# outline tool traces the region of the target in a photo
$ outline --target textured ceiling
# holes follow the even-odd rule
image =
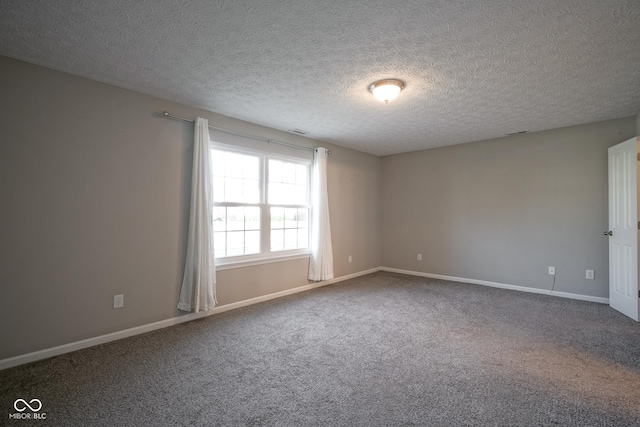
[[[61,1],[1,0],[0,5],[0,54],[282,130],[297,128],[310,132],[310,137],[378,155],[391,154],[503,136],[518,131],[535,131],[634,115],[640,112],[640,0],[546,0],[442,1],[246,0],[143,0]],[[407,86],[397,99],[386,105],[375,100],[365,88],[375,80],[391,77],[402,79]]]

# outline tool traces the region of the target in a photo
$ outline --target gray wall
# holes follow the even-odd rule
[[[607,148],[635,136],[635,116],[629,118],[484,141],[392,156],[382,158],[382,204],[383,215],[382,238],[382,266],[543,289],[551,289],[553,277],[547,274],[547,266],[556,266],[556,291],[608,298],[608,243],[603,233],[607,226]],[[585,269],[595,269],[595,280],[585,280]],[[421,262],[416,260],[416,253],[424,254]]]
[[[329,187],[336,276],[342,276],[380,266],[380,158],[255,125],[175,103],[9,59],[0,56],[0,220],[0,326],[0,359],[167,319],[184,314],[176,310],[185,252],[193,130],[192,125],[157,117],[153,113],[165,110],[186,117],[206,117],[213,125],[311,147],[325,145],[332,151],[329,161]],[[218,276],[218,297],[221,305],[307,284],[307,259],[219,271]],[[112,295],[125,294],[125,308],[112,310]],[[353,254],[353,263],[346,261]]]

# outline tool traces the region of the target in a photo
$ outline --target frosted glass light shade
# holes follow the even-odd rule
[[[374,83],[369,86],[369,91],[373,94],[375,98],[382,102],[388,103],[390,101],[396,98],[405,85],[402,81],[394,79],[388,79],[384,80],[381,80]]]

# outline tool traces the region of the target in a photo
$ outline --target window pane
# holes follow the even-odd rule
[[[269,203],[272,204],[283,204],[285,200],[285,196],[282,183],[269,183],[268,195]]]
[[[260,230],[260,225],[261,209],[258,207],[245,207],[245,230]]]
[[[227,207],[227,230],[244,230],[244,207]]]
[[[227,256],[235,256],[244,254],[244,231],[236,231],[232,232],[227,232]]]
[[[224,201],[229,202],[242,202],[243,193],[242,192],[243,187],[243,183],[241,179],[233,178],[225,178],[225,197]]]
[[[308,202],[307,197],[308,191],[308,187],[300,185],[297,185],[295,191],[295,203],[301,205],[306,205]]]
[[[277,207],[273,207],[270,209],[271,221],[271,229],[280,229],[284,228],[284,208]]]
[[[226,207],[214,207],[213,212],[213,225],[214,231],[226,231]]]
[[[251,180],[258,181],[260,180],[260,175],[259,158],[254,156],[249,156],[245,155],[243,158],[243,178],[247,180]]]
[[[245,234],[245,254],[254,254],[260,252],[260,231],[246,231]]]
[[[284,243],[285,249],[296,249],[297,247],[297,236],[298,230],[296,229],[287,229],[285,230],[284,231],[284,238],[285,242]]]
[[[280,251],[284,249],[284,230],[272,230],[271,233],[271,241],[270,243],[272,252],[273,251]]]
[[[228,177],[243,178],[243,170],[244,156],[241,154],[230,152],[225,152],[225,176]]]
[[[224,176],[224,151],[218,150],[212,150],[212,171],[214,176]]]
[[[298,248],[308,248],[309,246],[308,237],[309,239],[309,233],[308,229],[302,228],[298,230]]]
[[[307,182],[308,174],[308,169],[305,165],[301,165],[299,164],[297,165],[296,166],[296,182],[298,185],[302,185],[306,186]]]
[[[271,215],[271,251],[291,250],[295,249],[308,248],[308,224],[309,210],[306,208],[294,208],[272,207],[270,211]]]
[[[275,160],[269,160],[269,182],[282,182],[282,173],[283,175],[282,167],[283,165],[281,161]]]
[[[286,183],[290,183],[295,184],[296,182],[296,167],[297,165],[293,163],[284,163],[283,173],[283,177],[282,181]]]
[[[260,185],[259,181],[251,180],[243,180],[242,182],[243,188],[242,192],[243,194],[242,198],[242,202],[247,203],[260,203]]]
[[[225,196],[224,187],[225,185],[224,178],[220,177],[214,177],[213,182],[213,188],[214,202],[223,202],[224,200],[224,194]]]
[[[308,228],[309,225],[308,220],[308,209],[304,208],[299,208],[297,211],[297,227],[300,228]]]
[[[296,228],[297,226],[297,209],[295,208],[286,208],[285,211],[285,228],[289,229],[290,228]]]
[[[214,235],[214,245],[215,257],[224,257],[226,254],[226,233],[222,232],[215,232]]]
[[[308,202],[308,173],[309,169],[308,165],[290,162],[274,160],[269,160],[268,203],[272,204],[289,205],[306,205]]]
[[[286,183],[288,184],[283,184],[283,188],[284,196],[285,200],[283,200],[284,203],[289,204],[296,204],[296,188],[295,184],[290,184]]]
[[[216,149],[212,151],[212,164],[214,179],[214,202],[219,203],[225,202],[246,203],[250,203],[255,204],[260,203],[261,191],[261,176],[260,157],[255,155],[250,155],[237,153]]]
[[[213,211],[214,213],[214,244],[216,257],[235,256],[260,253],[260,231],[261,211],[261,207],[239,206],[215,206]]]

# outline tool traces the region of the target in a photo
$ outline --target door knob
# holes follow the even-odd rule
[[[611,236],[612,236],[613,232],[612,234],[612,231],[605,231],[604,233],[605,237],[606,235]]]

